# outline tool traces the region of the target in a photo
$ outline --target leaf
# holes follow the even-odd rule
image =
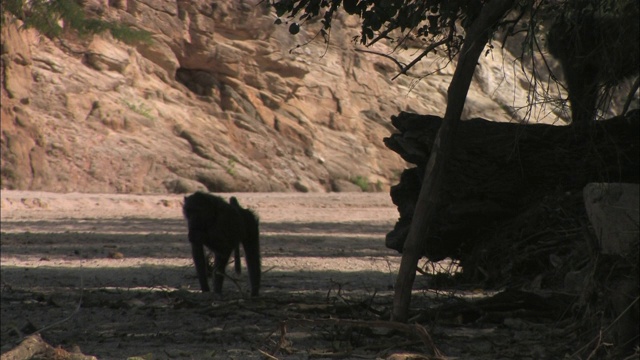
[[[364,33],[367,39],[372,39],[374,36],[374,31],[370,28],[365,28],[367,29],[363,29],[363,33]]]
[[[300,28],[299,24],[295,23],[293,23],[289,26],[289,30],[290,34],[294,35],[300,32]]]
[[[382,21],[381,23],[380,18],[377,14],[373,13],[369,19],[370,23],[370,28],[375,31],[378,31],[382,26]]]
[[[358,8],[357,6],[358,0],[344,0],[343,3],[344,10],[349,14],[354,14],[358,12]]]

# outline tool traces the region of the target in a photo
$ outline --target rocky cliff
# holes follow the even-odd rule
[[[27,190],[138,193],[187,192],[205,188],[211,191],[324,191],[385,190],[396,181],[405,164],[398,155],[386,149],[381,139],[393,132],[389,117],[403,110],[442,116],[446,103],[446,91],[454,68],[434,59],[425,60],[408,75],[391,80],[398,70],[395,63],[380,55],[355,51],[352,38],[357,32],[357,20],[344,17],[335,22],[328,43],[314,37],[317,29],[310,25],[293,37],[284,26],[276,26],[270,9],[256,0],[223,2],[152,0],[107,1],[89,0],[84,3],[88,10],[151,32],[154,41],[131,46],[114,40],[107,35],[80,38],[70,33],[54,41],[31,31],[18,30],[19,21],[8,21],[2,29],[2,188]],[[511,58],[496,49],[480,63],[464,117],[479,116],[501,121],[520,121],[527,115],[516,110],[526,103],[528,84]],[[410,47],[395,54],[402,62],[419,52]],[[393,48],[393,44],[378,44],[373,50],[387,55]],[[555,121],[558,115],[546,108],[547,120]]]

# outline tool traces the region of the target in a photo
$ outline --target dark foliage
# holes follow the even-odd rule
[[[147,42],[151,40],[150,33],[116,22],[104,20],[98,17],[88,17],[85,11],[77,1],[71,0],[34,0],[30,1],[20,0],[2,0],[2,24],[6,21],[4,14],[8,13],[22,21],[25,28],[34,28],[43,34],[51,38],[60,37],[66,28],[73,30],[82,36],[110,32],[113,37],[124,42],[131,43],[142,41]]]

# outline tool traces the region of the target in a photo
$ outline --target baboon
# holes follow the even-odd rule
[[[221,294],[223,281],[225,276],[225,270],[232,252],[235,251],[235,272],[240,273],[239,247],[241,243],[244,250],[251,288],[251,296],[258,296],[260,284],[261,270],[261,265],[259,243],[259,222],[257,216],[250,210],[242,208],[235,197],[231,197],[228,204],[222,197],[202,192],[197,192],[184,198],[183,213],[188,223],[188,236],[192,249],[192,254],[202,292],[210,292],[207,277],[207,265],[205,257],[204,245],[214,253],[214,270],[213,281],[214,293]]]

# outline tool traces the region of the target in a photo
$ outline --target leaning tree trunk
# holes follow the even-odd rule
[[[444,180],[445,166],[452,150],[456,131],[463,110],[467,95],[478,60],[481,55],[495,25],[512,7],[514,0],[493,0],[484,5],[478,17],[466,31],[466,37],[458,59],[458,63],[448,90],[447,107],[443,123],[439,130],[431,155],[428,161],[422,186],[409,233],[403,249],[403,255],[395,287],[395,291],[392,320],[403,322],[407,321],[413,285],[415,279],[417,264],[423,253],[424,244],[434,220],[441,188]]]

